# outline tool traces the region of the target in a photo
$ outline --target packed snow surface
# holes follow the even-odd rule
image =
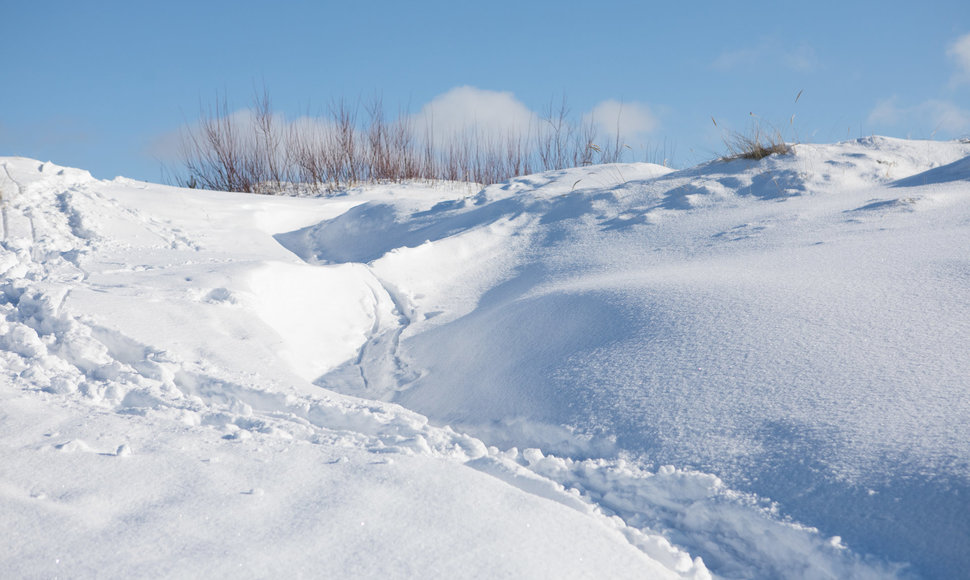
[[[873,138],[831,145],[798,145],[792,154],[758,160],[720,160],[678,172],[648,163],[596,166],[523,177],[479,191],[464,183],[371,185],[328,197],[272,197],[189,190],[126,180],[98,181],[85,172],[22,158],[0,158],[0,535],[0,568],[11,577],[168,577],[945,578],[965,576],[970,561],[970,144]]]

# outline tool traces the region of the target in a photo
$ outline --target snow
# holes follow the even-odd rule
[[[466,184],[376,184],[321,198],[275,197],[188,190],[127,180],[97,181],[86,172],[22,158],[0,158],[2,245],[0,249],[0,567],[17,577],[482,577],[821,578],[956,577],[966,571],[970,480],[970,356],[970,253],[970,144],[873,138],[830,145],[797,145],[793,155],[710,163],[679,171],[649,164],[604,165],[527,176],[477,191]]]

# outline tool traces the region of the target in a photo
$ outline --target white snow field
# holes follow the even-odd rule
[[[0,158],[0,539],[0,576],[7,578],[897,578],[959,578],[970,571],[970,143],[872,138],[831,145],[798,145],[790,155],[709,163],[679,172],[648,164],[595,166],[528,176],[478,191],[468,184],[376,184],[329,197],[277,197],[188,190],[121,179],[100,182],[83,171],[21,158]]]

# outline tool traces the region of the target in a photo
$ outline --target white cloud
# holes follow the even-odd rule
[[[970,130],[970,111],[963,109],[952,102],[938,99],[930,99],[912,106],[899,106],[897,97],[878,101],[868,117],[868,122],[876,126],[901,128],[914,137],[956,137],[964,135]]]
[[[422,137],[431,129],[436,143],[442,146],[472,130],[474,139],[504,141],[510,134],[524,137],[536,129],[538,117],[509,92],[490,91],[467,86],[454,88],[436,97],[408,119],[416,136]],[[202,139],[202,121],[187,124],[175,130],[157,136],[146,145],[146,153],[168,164],[182,160],[185,146],[193,139]],[[308,143],[325,143],[335,130],[332,115],[317,117],[302,117],[289,121],[280,113],[273,113],[274,130],[280,135],[297,134]],[[231,125],[234,137],[242,148],[252,147],[257,132],[255,112],[250,108],[240,108],[221,117],[222,110],[208,111],[207,120]],[[356,116],[359,130],[367,124],[368,116],[365,110],[350,105],[350,112]]]
[[[512,135],[527,135],[536,121],[536,115],[510,93],[479,89],[469,86],[460,86],[452,89],[436,97],[422,108],[411,120],[416,131],[423,132],[429,128],[437,143],[444,143],[469,131],[476,131],[478,138],[503,140]]]
[[[898,100],[896,96],[891,98],[879,100],[868,116],[868,123],[873,124],[894,126],[898,124],[903,115],[903,111],[897,104]]]
[[[435,97],[407,120],[416,138],[423,139],[430,130],[436,147],[447,147],[453,140],[469,137],[483,145],[504,145],[510,136],[533,140],[540,133],[549,130],[549,123],[543,120],[544,115],[531,110],[510,92],[492,91],[461,85]],[[599,103],[590,111],[580,116],[565,119],[570,131],[581,131],[579,123],[591,123],[600,139],[612,139],[618,133],[621,141],[632,146],[641,145],[646,135],[658,128],[658,118],[647,104],[609,99]],[[273,113],[274,129],[281,138],[290,135],[299,137],[306,145],[323,146],[334,133],[334,119],[329,116],[287,119],[280,113]],[[178,163],[182,158],[187,139],[202,137],[201,124],[196,122],[157,137],[147,146],[148,153],[165,163]],[[255,112],[248,107],[230,112],[225,120],[232,125],[235,140],[244,150],[254,147],[257,133]],[[358,111],[358,125],[367,125],[367,112]],[[220,117],[209,117],[213,121],[219,121]]]
[[[442,144],[469,131],[475,131],[476,137],[491,140],[503,141],[510,136],[534,137],[536,133],[548,129],[548,124],[542,120],[544,116],[532,111],[509,92],[490,91],[468,86],[454,88],[436,97],[411,118],[412,125],[419,134],[430,128],[436,143]],[[647,104],[634,102],[625,103],[614,99],[600,102],[580,119],[566,119],[571,123],[582,121],[593,125],[600,137],[617,135],[618,130],[621,140],[632,142],[657,128],[658,120]]]
[[[159,135],[146,144],[145,153],[164,163],[173,163],[181,161],[186,153],[192,153],[192,140],[196,140],[200,145],[204,143],[203,120],[183,126],[175,130]],[[219,111],[210,111],[211,116],[205,119],[221,129],[230,128],[232,137],[243,150],[255,147],[255,139],[258,132],[256,114],[251,108],[240,108],[223,117],[218,116]],[[271,116],[272,130],[276,139],[283,139],[292,125],[282,113],[273,112]],[[303,118],[296,122],[304,122]]]
[[[619,135],[620,141],[632,142],[655,130],[658,126],[658,122],[655,116],[647,105],[642,103],[625,103],[611,99],[597,104],[590,113],[585,114],[585,119],[592,122],[600,135]]]
[[[970,83],[970,32],[951,43],[947,51],[947,55],[955,62],[957,69],[952,80],[952,84]]]

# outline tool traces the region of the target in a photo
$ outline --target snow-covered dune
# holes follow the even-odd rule
[[[2,225],[0,308],[0,567],[19,577],[267,577],[722,577],[726,578],[957,577],[970,566],[970,356],[970,144],[872,138],[833,145],[798,145],[791,156],[714,162],[678,172],[650,164],[605,165],[533,175],[477,191],[461,184],[367,186],[330,198],[284,198],[186,190],[126,180],[97,181],[85,172],[20,158],[0,158]]]

